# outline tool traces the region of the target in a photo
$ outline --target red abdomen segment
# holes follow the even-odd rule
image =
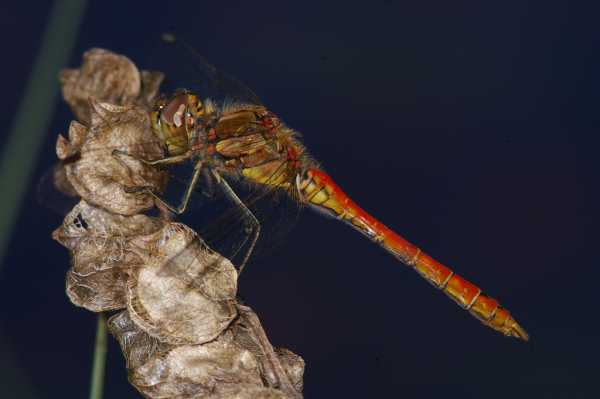
[[[350,224],[382,246],[405,264],[412,267],[422,276],[437,288],[442,290],[451,298],[483,323],[501,332],[505,335],[520,338],[527,341],[530,337],[515,321],[505,309],[499,306],[498,301],[482,293],[480,289],[454,273],[449,269],[436,261],[386,227],[364,211],[348,198],[326,174],[317,170],[311,169],[306,172],[304,179],[298,181],[298,188],[303,201],[312,205]]]

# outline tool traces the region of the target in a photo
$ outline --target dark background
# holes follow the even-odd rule
[[[99,46],[128,56],[143,69],[154,40],[163,31],[176,32],[214,64],[250,86],[272,111],[304,135],[304,143],[347,195],[393,230],[501,302],[532,337],[529,342],[506,338],[474,319],[413,272],[355,231],[306,210],[287,243],[271,257],[248,265],[239,282],[239,290],[259,316],[272,343],[300,354],[306,360],[305,391],[306,398],[365,397],[555,398],[600,396],[599,288],[600,232],[599,198],[600,6],[592,2],[510,1],[494,6],[473,1],[452,5],[442,1],[287,2],[275,1],[145,1],[130,5],[116,0],[89,3],[69,67],[79,67],[82,51]],[[15,357],[10,372],[22,373],[10,382],[27,384],[38,398],[83,398],[88,392],[96,315],[72,305],[64,293],[64,278],[70,264],[67,250],[49,237],[63,218],[35,203],[35,180],[56,161],[53,147],[58,133],[66,135],[72,117],[66,104],[59,102],[20,213],[0,275],[0,320],[6,353]],[[2,5],[1,145],[5,140],[39,45],[52,4],[23,0]],[[115,339],[110,338],[105,389],[106,399],[140,395],[127,382],[124,361]]]

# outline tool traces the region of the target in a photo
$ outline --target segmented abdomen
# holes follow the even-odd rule
[[[470,283],[427,255],[386,227],[360,208],[343,193],[336,184],[331,181],[327,174],[310,168],[302,179],[298,181],[298,188],[303,201],[329,213],[346,222],[381,245],[388,251],[404,263],[412,267],[422,276],[437,288],[442,290],[457,303],[485,324],[506,335],[528,340],[528,334],[516,323],[507,310],[501,307],[496,300],[486,295],[476,286]]]

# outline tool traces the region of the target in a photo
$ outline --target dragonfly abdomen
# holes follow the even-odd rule
[[[485,324],[506,335],[528,340],[528,335],[515,321],[505,309],[499,306],[498,301],[486,295],[476,286],[470,283],[424,253],[418,248],[408,242],[379,222],[351,201],[326,174],[314,169],[309,169],[302,180],[298,180],[298,189],[304,202],[313,205],[347,223],[372,239],[405,264],[412,267],[423,277],[437,288],[442,290],[459,305]]]

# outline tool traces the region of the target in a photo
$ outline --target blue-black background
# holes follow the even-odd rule
[[[239,290],[260,318],[272,343],[300,354],[306,360],[305,389],[306,398],[365,397],[555,398],[600,396],[599,288],[600,232],[599,198],[600,6],[596,2],[506,1],[493,5],[477,2],[413,1],[148,1],[142,2],[90,1],[69,67],[79,67],[83,51],[99,46],[126,55],[144,69],[153,42],[163,30],[178,33],[216,66],[247,84],[273,112],[304,135],[304,142],[346,194],[393,230],[501,302],[532,337],[529,343],[507,338],[480,323],[380,248],[340,223],[305,210],[289,241],[272,257],[248,265],[240,280]],[[40,398],[82,398],[88,391],[96,316],[71,304],[64,293],[64,279],[70,263],[67,250],[49,237],[62,219],[36,203],[34,189],[37,178],[56,161],[54,144],[58,134],[66,135],[72,116],[66,104],[59,102],[18,219],[0,276],[0,322],[9,351],[17,360],[11,366]],[[4,3],[1,9],[1,112],[0,144],[4,143],[39,45],[52,4],[23,0]],[[139,396],[126,380],[125,364],[115,339],[110,339],[104,397],[115,398]]]

